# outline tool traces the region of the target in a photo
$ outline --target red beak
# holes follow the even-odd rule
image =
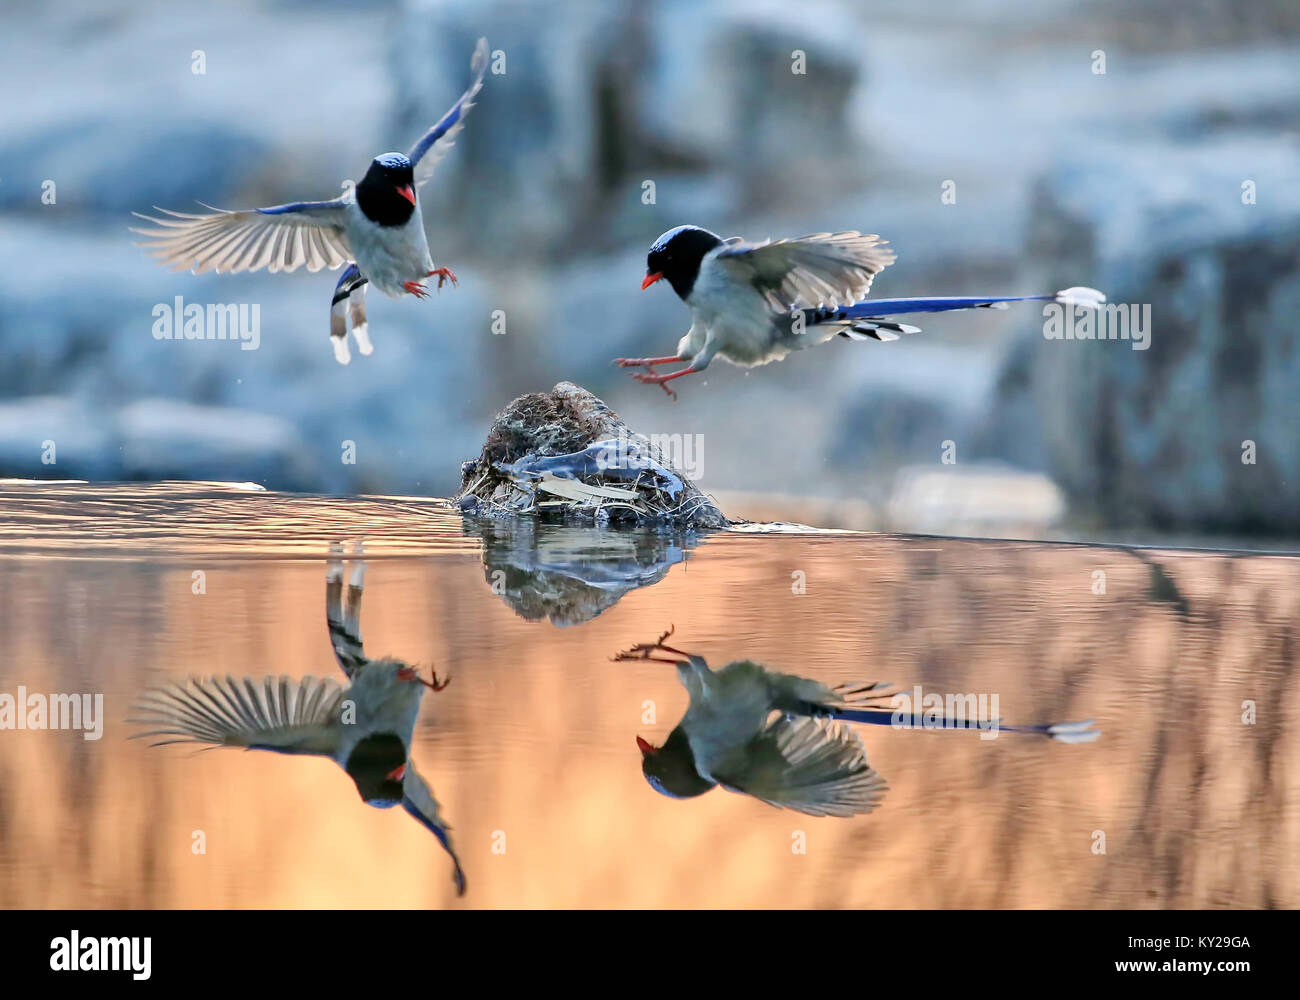
[[[662,272],[657,273],[647,273],[641,285],[642,291],[651,285],[660,280],[663,276]]]
[[[407,765],[404,763],[393,770],[386,775],[386,779],[400,780],[404,777],[404,773]]]
[[[636,739],[637,746],[643,755],[652,755],[658,753],[658,749],[639,736]]]
[[[397,188],[397,192],[406,199],[414,206],[416,201],[415,194],[411,186],[409,185],[404,185]]]

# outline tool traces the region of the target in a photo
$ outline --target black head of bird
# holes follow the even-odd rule
[[[695,759],[684,730],[679,726],[671,732],[663,746],[655,747],[641,737],[637,736],[637,745],[642,754],[642,769],[647,782],[659,793],[672,798],[688,798],[698,796],[716,787],[715,783],[701,776],[696,768]]]
[[[403,798],[403,783],[408,757],[406,747],[396,734],[382,733],[368,736],[359,741],[348,757],[345,767],[352,778],[362,799],[370,805],[385,808],[401,803]]]
[[[647,258],[647,272],[641,286],[643,290],[661,279],[667,279],[679,297],[685,300],[693,289],[703,259],[707,253],[723,243],[722,239],[710,231],[694,226],[687,225],[677,227],[662,234],[650,248]]]
[[[401,152],[389,152],[375,157],[363,179],[355,186],[357,203],[367,218],[381,226],[390,227],[404,225],[410,218],[415,208],[414,173],[411,161]]]

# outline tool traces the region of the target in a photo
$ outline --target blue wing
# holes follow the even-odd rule
[[[422,185],[430,179],[438,162],[443,158],[454,143],[456,136],[463,127],[466,114],[473,105],[473,100],[481,88],[488,64],[489,49],[485,38],[479,38],[471,60],[471,73],[473,78],[470,86],[445,115],[415,143],[407,155],[414,168],[416,186]]]
[[[451,841],[447,826],[440,817],[439,806],[428,785],[416,770],[409,760],[403,778],[403,808],[435,836],[453,862],[453,879],[459,896],[466,892],[466,878]]]
[[[333,210],[341,207],[343,203],[342,199],[334,199],[329,201],[301,202],[287,204],[256,209],[259,213],[267,215],[276,215],[309,212],[316,210]]]

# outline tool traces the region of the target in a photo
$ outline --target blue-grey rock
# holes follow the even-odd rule
[[[1076,511],[1115,525],[1141,524],[1179,530],[1290,534],[1300,529],[1300,323],[1300,188],[1300,152],[1292,141],[1237,141],[1173,147],[1160,144],[1093,151],[1062,163],[1039,184],[1030,251],[1051,264],[1045,283],[1087,280],[1108,293],[1110,303],[1151,308],[1149,347],[1138,351],[1133,340],[1045,340],[1041,318],[1027,332],[1002,373],[1003,413],[1032,414],[1032,421],[1016,420],[1018,435],[1036,437],[1048,471],[1064,487]],[[1003,439],[1010,430],[1006,421],[994,421],[990,437]]]

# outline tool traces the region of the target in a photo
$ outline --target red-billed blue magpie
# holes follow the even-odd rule
[[[131,230],[152,239],[143,245],[163,264],[179,271],[234,273],[268,268],[270,272],[291,271],[305,265],[309,272],[349,264],[337,283],[331,307],[330,335],[337,361],[345,365],[350,361],[345,314],[350,314],[353,335],[363,356],[373,351],[367,332],[364,289],[367,282],[393,298],[406,294],[427,298],[424,280],[437,276],[439,290],[447,279],[456,285],[456,275],[447,267],[434,267],[427,241],[417,192],[452,145],[482,85],[488,62],[488,42],[480,37],[471,60],[472,83],[451,109],[404,154],[392,151],[375,157],[363,179],[332,201],[294,203],[245,211],[212,210],[216,214],[188,214],[159,209],[167,219],[132,213],[160,228]]]
[[[1049,295],[1001,297],[927,297],[864,301],[876,274],[895,260],[895,255],[878,236],[849,231],[754,243],[738,238],[725,239],[696,226],[679,226],[661,235],[649,250],[643,288],[665,279],[691,310],[692,326],[671,357],[615,359],[618,366],[649,368],[633,376],[640,382],[659,385],[675,398],[668,381],[705,370],[716,355],[747,368],[779,360],[791,353],[840,336],[857,340],[897,340],[899,334],[919,332],[919,328],[887,319],[901,313],[934,312],[978,308],[1005,308],[1008,302],[1047,301],[1096,309],[1106,297],[1092,288],[1074,287]],[[653,365],[688,361],[686,368],[665,374],[655,373]]]

